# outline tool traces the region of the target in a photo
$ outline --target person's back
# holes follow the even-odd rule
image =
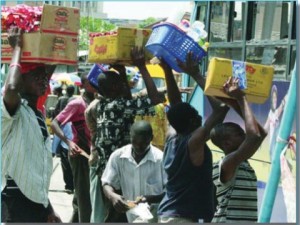
[[[166,192],[170,193],[164,197],[159,207],[159,214],[167,215],[171,216],[180,215],[190,219],[196,222],[201,219],[206,222],[210,222],[214,213],[213,191],[212,172],[212,155],[208,147],[206,145],[204,151],[205,157],[203,165],[197,167],[193,165],[189,157],[187,143],[191,135],[183,137],[174,136],[167,139],[164,153],[164,166],[168,179],[166,186]]]
[[[166,63],[162,62],[161,65],[164,69],[167,87],[167,92],[170,103],[170,107],[167,113],[167,117],[170,125],[175,129],[177,135],[167,138],[163,161],[165,170],[167,174],[166,194],[159,206],[158,214],[160,223],[169,223],[210,222],[214,212],[214,187],[212,181],[212,156],[206,144],[211,128],[223,120],[228,110],[226,106],[214,98],[208,97],[211,106],[213,110],[211,115],[207,119],[202,127],[202,119],[197,110],[188,103],[183,103],[181,97],[179,89],[173,75],[172,70]],[[186,63],[178,63],[183,71],[193,77],[199,86],[204,90],[205,80],[200,73],[198,64],[190,51],[187,57]]]

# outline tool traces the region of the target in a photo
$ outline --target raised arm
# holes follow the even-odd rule
[[[236,168],[244,161],[252,157],[259,147],[266,136],[266,132],[262,129],[261,125],[257,122],[249,105],[246,98],[245,94],[239,89],[238,84],[238,78],[230,78],[227,82],[224,87],[224,91],[230,96],[236,99],[242,113],[242,118],[244,118],[246,134],[244,140],[237,150],[230,153],[226,155],[223,161],[221,168],[221,180],[224,182],[229,181],[234,175]]]
[[[135,47],[131,50],[131,55],[134,65],[137,66],[144,80],[148,95],[152,102],[152,104],[156,105],[160,103],[163,103],[165,100],[162,95],[159,94],[157,88],[148,71],[146,67],[145,60],[145,55],[144,50],[143,48]]]
[[[22,33],[21,29],[17,28],[13,28],[9,31],[8,38],[9,43],[13,49],[13,53],[11,63],[9,67],[8,76],[5,83],[4,94],[4,98],[3,96],[4,103],[10,115],[14,115],[21,102],[21,98],[20,93],[22,85],[22,78],[20,62],[21,53],[22,45]]]
[[[171,107],[176,104],[182,102],[180,90],[179,89],[173,74],[172,70],[168,64],[162,59],[161,60],[160,66],[163,68],[165,74],[165,78],[167,89],[167,93],[168,99],[170,103]]]
[[[204,149],[206,142],[209,138],[210,132],[213,127],[219,123],[223,121],[229,109],[225,104],[213,97],[208,96],[208,99],[212,107],[212,113],[206,120],[203,126],[201,126],[193,132],[188,144],[191,159],[194,165],[198,166],[202,165],[204,158]],[[178,62],[178,64],[184,72],[191,76],[197,83],[204,90],[205,82],[205,78],[201,75],[198,62],[195,59],[194,61],[193,52],[188,52],[186,63],[182,63]]]

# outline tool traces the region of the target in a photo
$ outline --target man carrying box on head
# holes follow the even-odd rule
[[[86,111],[86,120],[92,136],[92,145],[90,161],[90,165],[92,166],[96,164],[98,176],[96,180],[102,191],[100,178],[105,168],[107,162],[112,152],[113,152],[118,148],[130,143],[130,127],[134,121],[135,115],[146,115],[154,112],[154,108],[153,106],[164,101],[164,96],[159,95],[156,87],[145,65],[145,58],[143,49],[136,47],[134,47],[131,52],[133,63],[140,71],[145,82],[148,94],[148,96],[142,97],[132,98],[126,75],[126,70],[124,66],[117,65],[113,66],[119,73],[119,74],[113,71],[106,71],[98,76],[98,91],[101,95],[100,99],[92,103]],[[101,192],[94,198],[98,198],[99,203],[92,203],[95,207],[99,206],[96,212],[103,212],[102,214],[94,215],[98,217],[96,222],[123,222],[113,217],[114,217],[114,210],[110,210],[108,217],[104,220],[107,202]]]
[[[43,96],[46,91],[49,84],[49,79],[56,66],[47,66],[43,64],[29,63],[20,63],[22,44],[22,33],[20,28],[12,28],[9,33],[8,40],[13,49],[13,54],[7,79],[5,83],[4,93],[2,99],[2,113],[1,117],[2,127],[1,133],[2,141],[2,179],[6,184],[1,193],[2,202],[1,207],[2,222],[18,222],[22,223],[31,222],[62,222],[55,213],[48,198],[48,192],[52,170],[52,157],[50,136],[47,130],[44,117],[37,107],[39,97]]]

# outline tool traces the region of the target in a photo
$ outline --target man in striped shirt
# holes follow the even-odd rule
[[[217,210],[212,221],[214,223],[229,223],[252,222],[257,222],[257,181],[255,172],[247,160],[252,157],[259,147],[266,136],[266,132],[256,120],[249,106],[244,92],[239,89],[239,80],[236,78],[231,78],[223,85],[224,92],[237,100],[222,99],[238,112],[245,121],[245,132],[238,124],[229,122],[223,123],[218,125],[213,128],[210,134],[211,139],[214,144],[223,150],[225,157],[223,158],[213,166],[213,179],[217,189],[217,199],[218,201]]]
[[[17,28],[13,28],[9,33],[8,38],[9,42],[13,49],[13,54],[6,82],[2,99],[2,113],[1,117],[2,127],[1,133],[2,143],[2,188],[1,196],[2,200],[1,207],[2,222],[61,222],[60,218],[55,214],[48,198],[48,192],[52,170],[52,157],[50,136],[46,128],[44,117],[37,107],[39,97],[44,95],[48,86],[48,81],[55,68],[55,67],[42,64],[30,63],[20,63],[21,52],[22,48],[22,38],[21,29]]]

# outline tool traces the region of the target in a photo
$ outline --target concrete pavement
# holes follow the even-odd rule
[[[53,172],[50,183],[49,194],[49,198],[55,211],[61,218],[62,222],[66,223],[69,222],[72,215],[72,209],[73,211],[72,204],[73,194],[70,194],[66,193],[64,188],[65,184],[63,180],[62,170],[60,160],[60,158],[54,156],[53,161]]]

